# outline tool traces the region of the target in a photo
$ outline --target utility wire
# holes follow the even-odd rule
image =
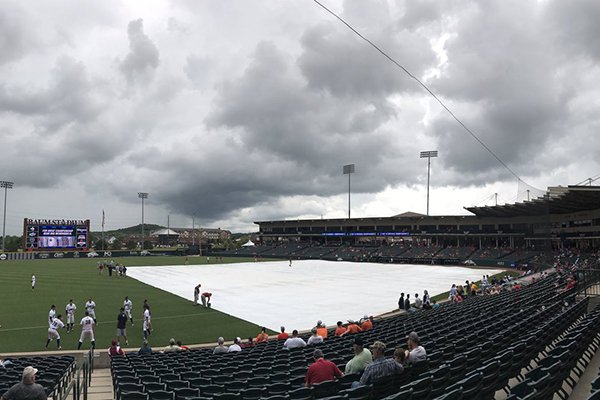
[[[508,171],[519,181],[522,181],[520,177],[497,155],[472,131],[468,128],[432,90],[403,66],[374,43],[359,32],[346,21],[324,5],[319,0],[312,0],[318,5],[337,19],[358,36],[378,51],[382,55],[403,71],[414,80],[436,100],[457,123],[467,132],[504,167]]]

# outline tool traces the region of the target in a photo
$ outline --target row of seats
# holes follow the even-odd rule
[[[74,357],[70,356],[36,356],[34,357],[23,357],[11,359],[5,359],[4,368],[0,368],[0,394],[4,393],[13,385],[21,381],[23,369],[28,366],[32,366],[38,370],[36,377],[36,382],[42,385],[46,391],[47,395],[54,397],[64,389],[74,374],[76,365]]]
[[[523,379],[522,370],[528,368],[543,350],[552,345],[563,332],[582,317],[587,307],[587,298],[576,302],[572,292],[556,293],[553,275],[520,290],[492,296],[469,297],[462,304],[446,304],[437,310],[429,310],[377,321],[373,330],[357,334],[367,343],[381,339],[388,344],[387,356],[391,355],[395,346],[405,346],[408,332],[417,331],[428,354],[428,361],[387,382],[378,382],[369,388],[350,390],[350,383],[360,376],[348,376],[338,381],[309,389],[301,388],[306,370],[312,359],[312,348],[284,350],[280,341],[271,340],[240,352],[214,355],[210,349],[179,353],[154,354],[146,357],[133,354],[112,360],[113,382],[116,398],[127,399],[130,392],[149,399],[224,398],[240,398],[247,399],[280,396],[295,398],[320,398],[334,396],[348,398],[382,398],[388,396],[409,396],[414,399],[431,399],[451,393],[466,398],[477,392],[480,399],[492,399],[496,390],[507,389],[510,378]],[[350,335],[341,338],[333,337],[331,335],[320,347],[328,359],[336,363],[342,369],[353,356]],[[570,306],[563,306],[566,298]]]

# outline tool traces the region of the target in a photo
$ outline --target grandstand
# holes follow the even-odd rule
[[[334,398],[339,399],[439,399],[451,392],[464,399],[492,399],[498,391],[507,390],[511,399],[549,399],[555,392],[566,397],[600,345],[600,309],[587,313],[589,298],[577,296],[578,288],[558,292],[554,284],[561,279],[560,274],[553,273],[519,291],[508,291],[498,295],[470,297],[461,304],[445,304],[439,309],[399,315],[377,321],[373,330],[356,334],[362,337],[367,344],[382,339],[387,345],[386,355],[390,357],[396,346],[404,346],[408,333],[417,331],[428,354],[427,361],[410,366],[403,374],[384,379],[369,386],[351,389],[351,383],[359,379],[359,375],[347,375],[337,381],[330,381],[307,388],[302,387],[314,347],[289,350],[282,348],[282,342],[273,339],[237,353],[213,354],[211,348],[179,353],[166,353],[143,356],[135,354],[113,358],[111,364],[116,399],[177,399],[181,398],[292,399]],[[352,356],[352,337],[334,337],[330,328],[329,339],[319,346],[327,358],[343,369]]]

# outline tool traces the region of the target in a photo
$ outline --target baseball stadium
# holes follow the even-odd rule
[[[431,216],[407,213],[391,217],[338,219],[259,221],[254,242],[232,251],[205,248],[201,254],[114,257],[118,265],[127,265],[126,272],[98,268],[108,257],[86,257],[92,250],[60,253],[45,251],[3,253],[0,273],[5,286],[0,296],[0,340],[4,368],[0,370],[4,391],[20,378],[21,368],[31,364],[38,370],[39,381],[53,398],[79,397],[102,398],[406,398],[431,399],[458,393],[464,398],[566,398],[593,380],[600,323],[597,250],[600,237],[600,187],[592,186],[551,187],[543,197],[508,205],[466,208],[472,216]],[[397,349],[424,348],[426,358],[405,364],[403,371],[356,387],[365,371],[351,372],[356,349],[383,342],[382,356],[392,360]],[[47,337],[43,322],[50,304],[56,304],[55,322],[70,299],[78,306],[74,328],[58,329],[57,337]],[[344,375],[306,388],[307,371],[317,349]],[[80,336],[85,301],[95,300],[95,339],[92,343]],[[124,337],[114,336],[119,310],[125,297],[133,301]],[[304,346],[289,349],[278,330],[287,337],[293,329]],[[145,325],[145,304],[152,314],[151,327]],[[241,350],[215,353],[215,346]],[[318,328],[322,336],[318,343],[310,343]],[[202,301],[192,291],[199,282]],[[118,354],[109,355],[117,341]],[[150,355],[140,351],[151,346]]]
[[[0,195],[3,199],[0,257],[0,400],[600,400],[600,193],[599,154],[600,6],[598,1],[414,0],[162,1],[55,2],[7,0],[0,3]]]

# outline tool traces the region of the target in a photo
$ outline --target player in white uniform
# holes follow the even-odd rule
[[[143,329],[144,339],[148,339],[147,338],[151,333],[151,316],[149,307],[146,303],[144,306],[143,321]]]
[[[97,323],[97,320],[95,314],[95,308],[96,304],[92,299],[91,296],[86,303],[85,306],[85,308],[88,314],[94,321],[94,323]]]
[[[36,282],[36,278],[34,274],[32,274],[31,279],[31,284],[32,290],[34,290]]]
[[[57,347],[59,351],[61,349],[60,340],[60,334],[58,333],[58,329],[62,328],[66,325],[62,322],[62,317],[59,313],[55,319],[54,317],[48,329],[48,335],[47,342],[45,348],[47,349],[49,344],[54,337],[57,341]]]
[[[52,304],[48,314],[48,320],[49,326],[50,326],[55,318],[56,312],[56,308],[54,304]]]
[[[78,351],[81,347],[84,339],[89,338],[93,349],[95,348],[94,327],[95,323],[94,319],[90,316],[88,311],[85,312],[85,317],[81,320],[80,325],[82,326],[82,330],[78,344]]]
[[[69,333],[73,330],[75,317],[75,312],[77,308],[72,299],[71,298],[69,302],[66,306],[65,309],[67,316],[67,322],[66,326],[67,330],[67,333]]]
[[[133,308],[132,301],[127,297],[129,296],[126,296],[123,304],[124,311],[127,317],[130,321],[132,326],[134,325],[134,322],[132,316],[132,306]]]

